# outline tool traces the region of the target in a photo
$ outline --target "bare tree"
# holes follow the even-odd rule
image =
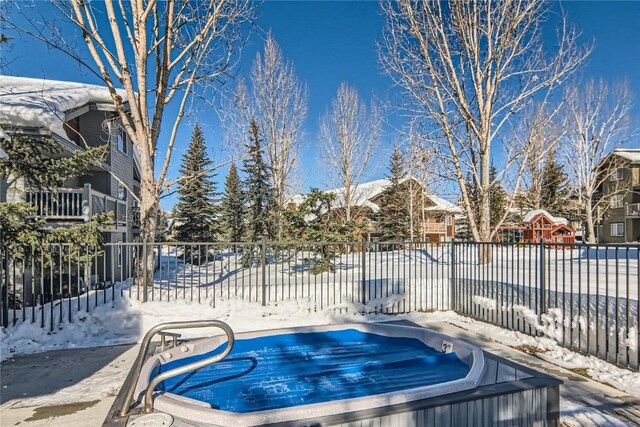
[[[435,162],[435,152],[432,145],[414,128],[415,123],[412,119],[409,131],[406,136],[408,139],[405,159],[406,163],[405,167],[410,178],[408,185],[408,199],[410,230],[410,237],[412,241],[415,239],[415,232],[419,231],[421,241],[426,241],[427,224],[426,209],[426,193],[429,188],[433,188],[433,184],[436,178],[436,174],[433,169]],[[418,184],[412,180],[414,179]]]
[[[109,91],[120,121],[139,154],[141,179],[140,204],[141,240],[152,243],[156,233],[160,194],[166,187],[166,178],[178,130],[189,102],[196,88],[202,93],[204,83],[223,78],[235,59],[237,43],[241,37],[241,25],[253,17],[253,3],[248,0],[231,1],[217,0],[192,2],[184,0],[136,0],[131,2],[107,0],[100,2],[77,0],[51,0],[50,4],[71,27],[81,32],[83,42],[79,48],[67,40],[55,18],[41,13],[37,17],[38,8],[23,8],[16,2],[14,8],[27,24],[22,25],[20,20],[2,20],[5,27],[29,35],[76,60],[103,82]],[[169,135],[160,139],[163,122],[169,122]],[[163,155],[159,171],[156,175],[156,158],[158,154]],[[158,142],[162,141],[162,151],[158,153]],[[96,17],[106,16],[106,23]],[[176,106],[168,110],[170,104]]]
[[[578,196],[579,205],[584,217],[587,236],[586,240],[591,243],[595,242],[595,224],[602,216],[611,202],[611,196],[624,196],[622,187],[612,188],[622,182],[608,179],[622,164],[619,156],[610,156],[611,152],[627,143],[636,134],[631,117],[634,100],[632,92],[627,82],[617,83],[611,86],[602,80],[597,81],[591,80],[584,84],[571,86],[566,91],[567,104],[565,122],[566,134],[563,140],[563,150],[565,161]],[[610,185],[607,197],[596,197],[596,193],[608,180]]]
[[[320,132],[319,136],[322,160],[326,164],[333,185],[344,188],[343,199],[345,223],[350,221],[359,214],[354,211],[356,203],[357,188],[366,169],[379,136],[381,121],[379,112],[373,103],[369,109],[366,104],[359,96],[356,89],[343,82],[339,87],[331,105],[331,110],[326,112],[320,119]]]
[[[543,0],[522,1],[452,2],[393,0],[380,0],[387,20],[379,50],[381,64],[397,85],[402,87],[427,120],[434,123],[443,146],[439,156],[450,168],[451,177],[458,183],[473,237],[479,241],[490,241],[498,228],[491,228],[489,203],[491,184],[489,174],[491,153],[500,149],[494,145],[501,143],[506,154],[505,170],[512,169],[512,193],[517,191],[529,151],[505,137],[518,113],[535,97],[546,99],[557,86],[581,64],[589,52],[576,47],[577,32],[568,29],[564,19],[558,35],[557,52],[553,55],[542,45],[541,24],[550,6]],[[469,171],[477,187],[479,209],[476,217],[465,179]]]
[[[247,124],[254,118],[264,138],[266,159],[273,185],[276,208],[276,237],[281,239],[283,230],[283,211],[298,162],[299,147],[302,131],[302,125],[307,113],[307,88],[298,81],[293,65],[285,60],[281,50],[272,35],[268,34],[265,43],[264,52],[256,55],[251,72],[251,84],[249,89],[243,81],[239,82],[236,94],[229,104],[225,117],[227,137],[236,146],[238,138],[245,141]]]
[[[545,191],[543,174],[547,163],[558,150],[559,140],[567,133],[562,122],[561,114],[564,104],[564,100],[552,106],[551,103],[535,103],[525,109],[522,118],[516,125],[513,139],[518,139],[521,145],[527,146],[531,150],[525,165],[522,185],[523,189],[522,193],[513,195],[518,199],[517,203],[521,206],[530,209],[539,209],[546,208],[543,204],[543,196]]]

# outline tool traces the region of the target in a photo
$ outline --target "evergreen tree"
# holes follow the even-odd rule
[[[23,179],[28,187],[54,192],[66,179],[87,173],[90,164],[103,161],[108,145],[79,150],[69,157],[58,157],[63,148],[53,139],[13,134],[7,138],[0,137],[0,149],[3,154],[0,158],[0,177],[12,182],[18,179]],[[95,247],[102,241],[99,228],[113,223],[113,218],[111,214],[95,215],[88,223],[57,229],[46,227],[45,221],[37,216],[37,211],[34,205],[24,202],[0,203],[0,239],[17,255],[22,255],[31,248],[36,247],[46,250],[50,247],[43,242],[59,242]]]
[[[24,178],[31,187],[53,191],[67,179],[81,175],[87,172],[91,163],[99,162],[104,159],[108,147],[106,144],[98,147],[91,147],[77,151],[69,157],[61,157],[57,155],[63,150],[59,143],[50,138],[41,138],[15,134],[8,138],[0,138],[0,147],[5,155],[0,157],[0,177]]]
[[[497,178],[497,170],[493,162],[491,162],[489,173],[490,182],[492,183],[489,193],[490,221],[491,226],[495,226],[505,213],[507,202],[507,194]],[[471,173],[467,173],[465,180],[468,191],[468,195],[472,209],[476,219],[479,218],[480,195],[476,182]],[[467,230],[466,238],[471,238],[470,228],[468,225]]]
[[[491,183],[490,196],[490,223],[492,227],[496,225],[504,215],[507,207],[507,194],[506,192],[498,180],[497,174],[497,170],[493,162],[491,162],[489,174],[489,178]]]
[[[181,175],[177,189],[178,200],[174,207],[173,216],[176,223],[175,236],[177,240],[186,242],[213,241],[219,229],[217,222],[215,202],[215,184],[213,180],[214,175],[208,169],[212,163],[207,154],[203,135],[200,127],[196,124],[187,151],[183,157],[181,166],[179,170]]]
[[[250,242],[257,242],[270,237],[270,209],[273,205],[272,199],[273,193],[270,181],[267,167],[264,161],[263,143],[260,134],[256,121],[252,119],[250,126],[250,143],[246,146],[248,157],[243,164],[243,171],[246,175],[245,186],[246,191],[245,195],[246,205],[246,239]],[[252,255],[258,255],[255,250],[246,254],[243,260],[243,265],[250,265],[252,261]]]
[[[381,241],[402,241],[409,236],[409,212],[407,200],[408,196],[407,191],[402,184],[406,174],[404,167],[404,162],[402,153],[396,144],[394,147],[390,161],[389,172],[388,178],[390,182],[389,186],[383,193],[380,205],[379,218],[379,227],[382,234]]]
[[[322,192],[316,188],[312,188],[310,192],[305,198],[304,202],[298,207],[296,217],[301,225],[299,238],[305,241],[314,242],[323,242],[342,241],[349,240],[353,234],[353,228],[349,223],[345,224],[337,219],[332,211],[332,207],[336,197],[334,193],[326,193]],[[317,251],[321,257],[308,260],[313,266],[311,272],[316,274],[328,271],[336,271],[331,261],[339,253],[339,245],[323,245],[319,248],[314,246],[312,250]]]
[[[0,242],[7,247],[17,259],[32,256],[34,269],[38,269],[58,271],[61,265],[68,265],[73,259],[74,263],[86,263],[85,274],[88,274],[94,255],[100,255],[99,246],[102,242],[102,230],[113,223],[113,213],[93,215],[90,221],[67,227],[51,228],[44,219],[39,218],[36,206],[28,202],[0,203]],[[34,188],[55,193],[57,189],[66,179],[87,173],[91,163],[103,161],[108,145],[80,150],[68,157],[57,156],[62,150],[60,144],[52,139],[27,136],[14,134],[7,138],[0,137],[0,178],[4,178],[11,184],[18,179],[23,179],[28,188]],[[60,254],[52,250],[56,243],[65,243],[65,250]]]
[[[244,213],[245,209],[244,204],[244,196],[242,188],[242,183],[239,177],[237,167],[233,163],[225,180],[225,191],[221,205],[221,214],[222,230],[224,231],[226,239],[233,242],[241,241],[244,237],[245,230],[244,217]]]
[[[471,207],[476,219],[478,218],[479,212],[478,208],[479,204],[479,197],[476,182],[470,172],[467,172],[465,179],[465,182]],[[471,226],[467,217],[466,229],[464,235],[465,239],[472,239]],[[458,224],[461,226],[463,224]]]
[[[542,173],[541,194],[540,200],[542,208],[554,215],[564,215],[567,211],[567,204],[569,196],[569,190],[568,177],[564,170],[563,165],[557,161],[554,151],[549,154]]]

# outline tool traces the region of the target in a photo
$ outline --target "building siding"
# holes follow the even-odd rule
[[[598,239],[599,243],[618,243],[635,242],[640,241],[640,218],[636,218],[628,217],[626,211],[628,204],[640,203],[640,193],[633,190],[640,185],[640,166],[636,165],[632,165],[624,168],[623,177],[621,180],[613,181],[607,178],[602,184],[602,197],[609,197],[615,193],[619,193],[623,195],[623,206],[614,208],[609,205],[604,207],[605,211],[602,219],[600,223]],[[615,223],[620,223],[624,224],[624,232],[622,236],[614,236],[611,232],[611,225]]]

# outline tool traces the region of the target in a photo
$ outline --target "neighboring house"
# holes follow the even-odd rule
[[[571,244],[575,243],[575,238],[576,232],[567,219],[563,217],[554,216],[545,210],[540,209],[528,212],[523,219],[524,230],[523,237],[523,242],[530,243],[539,243],[543,238],[545,242],[554,243],[566,243]]]
[[[601,169],[610,175],[604,179],[597,195],[605,204],[601,211],[600,220],[596,228],[596,232],[599,243],[613,243],[640,242],[640,149],[616,149],[602,162]]]
[[[576,240],[576,231],[570,224],[569,220],[563,217],[554,216],[546,210],[540,209],[536,209],[528,212],[523,215],[522,223],[515,225],[506,225],[499,227],[495,239],[500,242],[537,243],[543,241],[550,243],[559,243],[574,244]]]
[[[38,216],[44,218],[50,227],[62,227],[87,221],[95,214],[112,212],[115,223],[102,231],[105,243],[134,241],[139,233],[139,223],[137,219],[137,204],[126,188],[138,193],[140,188],[139,165],[132,144],[119,120],[107,88],[99,86],[78,83],[6,76],[0,76],[0,133],[7,135],[18,133],[38,138],[52,138],[60,144],[62,151],[58,156],[67,156],[87,146],[109,145],[107,157],[103,163],[91,165],[89,172],[85,175],[69,179],[56,192],[42,191],[30,188],[28,183],[21,179],[3,179],[0,183],[0,202],[30,202],[36,207]],[[105,273],[106,277],[99,279],[108,281],[112,273],[119,277],[119,271]],[[118,254],[107,251],[107,265],[111,265],[109,258]],[[126,267],[116,264],[126,271]]]
[[[407,195],[407,203],[413,207],[413,241],[422,241],[437,242],[451,240],[455,234],[455,216],[462,211],[459,207],[439,197],[427,193],[423,184],[414,178],[404,178],[401,184]],[[374,181],[366,182],[356,186],[353,201],[352,217],[355,221],[366,226],[362,232],[361,238],[373,241],[379,240],[381,233],[378,228],[380,205],[385,191],[391,183],[387,178]],[[345,201],[345,188],[338,188],[325,191],[336,195],[333,208],[336,214],[344,217]],[[298,195],[291,198],[291,203],[298,204],[302,202],[303,197]]]

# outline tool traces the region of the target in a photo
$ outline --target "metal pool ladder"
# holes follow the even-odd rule
[[[154,407],[153,392],[156,386],[167,379],[204,367],[217,362],[225,358],[231,351],[233,347],[235,339],[233,331],[228,324],[218,320],[201,320],[195,321],[170,322],[158,324],[147,332],[144,337],[138,354],[133,367],[133,374],[124,399],[119,415],[122,417],[129,415],[136,386],[140,376],[145,357],[149,349],[150,344],[155,335],[169,329],[183,329],[213,327],[217,327],[223,330],[227,337],[227,344],[223,352],[208,358],[179,367],[162,373],[158,375],[149,383],[144,395],[144,412],[148,413],[152,412]],[[174,334],[170,334],[174,339],[174,346],[177,342],[177,336]]]

